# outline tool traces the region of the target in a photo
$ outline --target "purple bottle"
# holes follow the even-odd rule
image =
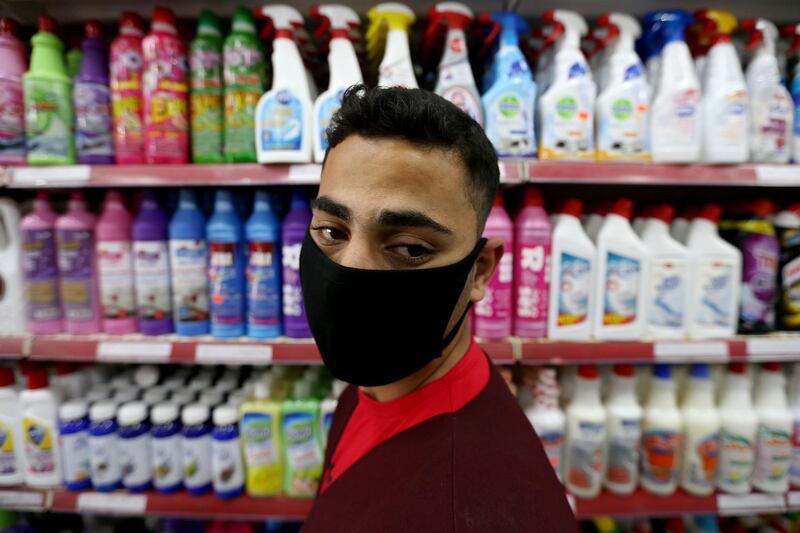
[[[299,263],[301,248],[312,217],[307,197],[301,190],[295,189],[292,195],[290,209],[283,223],[282,229],[283,303],[284,327],[286,336],[292,338],[308,338],[312,336],[308,325],[304,307],[302,289],[300,281]]]
[[[101,25],[95,21],[88,21],[85,26],[85,38],[82,43],[82,57],[79,74],[75,77],[73,96],[75,115],[75,127],[77,158],[79,163],[92,164],[113,164],[114,158],[112,135],[112,120],[109,81],[109,65],[107,45],[102,38]]]
[[[146,335],[159,335],[173,332],[170,283],[168,236],[169,219],[166,213],[159,205],[153,193],[146,190],[142,195],[141,206],[133,224],[133,245],[136,298],[140,330]]]

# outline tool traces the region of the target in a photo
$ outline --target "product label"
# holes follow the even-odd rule
[[[207,249],[205,241],[195,240],[174,239],[169,241],[170,253],[170,263],[172,278],[173,308],[177,322],[196,322],[208,320],[209,310],[207,267]]]
[[[56,467],[56,461],[54,443],[54,428],[49,424],[42,420],[29,416],[25,416],[22,420],[23,437],[24,441],[25,463],[27,471],[36,474],[43,474],[55,471]]]
[[[300,282],[299,267],[299,261],[302,243],[297,243],[290,245],[284,245],[281,251],[282,262],[283,296],[283,313],[285,317],[305,318],[305,308],[304,310],[302,287]]]
[[[110,66],[110,77],[115,154],[117,161],[129,159],[141,160],[143,153],[142,98],[142,85],[143,59],[140,44],[134,40],[124,39],[117,39],[111,47]]]
[[[640,459],[640,449],[641,425],[638,419],[617,418],[610,421],[610,434],[608,454],[608,464],[605,478],[611,483],[618,485],[635,484],[638,474],[638,467]]]
[[[654,148],[663,146],[678,149],[690,149],[699,145],[701,126],[700,122],[701,118],[698,112],[700,101],[700,92],[695,89],[686,89],[663,94],[665,95],[656,97],[651,113],[651,122],[660,126],[651,129],[652,133],[652,144]]]
[[[23,230],[22,235],[23,245],[22,249],[23,257],[23,268],[26,282],[29,321],[40,321],[55,320],[61,317],[61,310],[55,240],[54,232],[50,230]]]
[[[704,326],[728,328],[732,326],[732,315],[731,311],[736,302],[733,301],[733,285],[738,282],[738,273],[734,272],[734,265],[731,261],[719,259],[700,261],[697,272],[700,291],[700,304],[696,316],[697,323]]]
[[[181,447],[181,439],[180,435],[176,434],[169,437],[161,438],[151,438],[150,442],[152,458],[152,469],[155,486],[159,488],[166,487],[171,487],[181,482],[183,470],[183,457]]]
[[[118,449],[122,474],[122,481],[125,486],[131,488],[137,488],[149,483],[151,480],[152,465],[150,455],[150,437],[148,433],[145,433],[132,438],[120,438],[118,441]]]
[[[260,494],[278,494],[282,488],[282,468],[280,454],[273,431],[274,423],[272,415],[265,413],[253,413],[247,412],[242,418],[240,425],[241,429],[240,433],[247,466],[248,490],[255,486]]]
[[[557,431],[540,432],[538,435],[547,457],[550,463],[560,480],[562,477],[561,468],[563,441],[563,432]]]
[[[36,79],[30,79],[24,82],[25,118],[25,125],[27,137],[27,151],[29,156],[40,156],[44,158],[62,159],[68,161],[72,158],[74,144],[72,132],[72,107],[71,86],[65,83],[59,83]]]
[[[515,335],[522,337],[533,338],[544,337],[546,333],[547,321],[549,277],[551,248],[548,237],[548,242],[541,244],[518,244],[516,252],[516,259],[517,263],[515,269],[516,296]]]
[[[594,104],[596,93],[595,84],[588,78],[589,74],[586,64],[576,63],[570,67],[570,78],[575,80],[573,84],[561,91],[555,100],[555,110],[541,110],[541,138],[539,154],[540,159],[581,158],[594,158]],[[578,82],[578,78],[584,78],[584,82]]]
[[[781,86],[777,84],[773,87],[766,87],[761,90],[750,95],[750,137],[751,157],[754,162],[772,162],[777,163],[788,162],[792,145],[791,138],[793,103],[787,91]]]
[[[596,487],[601,483],[603,472],[603,456],[606,433],[604,424],[581,421],[578,425],[578,430],[575,435],[568,440],[566,449],[568,470],[566,474],[567,481],[571,486],[586,489]]]
[[[133,245],[134,259],[134,267],[136,275],[136,298],[139,315],[143,320],[159,320],[171,317],[169,268],[167,241],[135,241]]]
[[[112,144],[112,121],[110,95],[109,88],[103,84],[83,82],[76,82],[73,94],[75,110],[75,126],[76,146],[79,157],[94,156],[113,156],[114,152]]]
[[[181,445],[183,460],[184,485],[188,488],[195,488],[204,486],[212,481],[211,472],[211,440],[210,433],[199,437],[188,438],[184,437]]]
[[[678,259],[653,261],[651,268],[651,285],[649,289],[650,299],[648,313],[648,319],[651,325],[664,328],[682,329],[684,325],[684,312],[686,285],[686,281],[688,273],[688,266],[686,261]]]
[[[61,451],[63,475],[65,483],[70,484],[77,484],[90,478],[91,473],[89,440],[87,430],[68,434],[62,434],[59,439]]]
[[[92,483],[95,487],[113,485],[120,481],[122,474],[118,445],[118,438],[116,433],[109,433],[101,436],[89,435],[90,463]]]
[[[512,299],[513,287],[513,268],[514,264],[513,253],[506,252],[503,256],[494,274],[487,285],[484,298],[479,302],[475,304],[476,330],[476,336],[492,338],[499,336],[507,336],[508,329],[513,313]]]
[[[136,306],[133,273],[133,257],[131,243],[126,241],[111,242],[105,241],[99,241],[96,248],[98,265],[99,282],[103,317],[107,319],[122,319],[136,316]]]
[[[651,430],[644,431],[643,439],[642,476],[653,484],[668,486],[677,483],[678,452],[680,444],[680,435],[674,431],[664,430]]]
[[[780,483],[788,476],[793,456],[790,434],[777,428],[771,428],[760,424],[757,436],[756,453],[756,461],[753,478],[758,481]]]
[[[800,420],[796,419],[793,424],[792,443],[792,461],[789,473],[791,485],[795,487],[800,486]]]
[[[580,324],[587,320],[588,314],[589,295],[591,290],[591,263],[589,259],[572,255],[563,251],[561,255],[559,279],[558,312],[558,326],[570,326]]]
[[[15,449],[15,441],[14,430],[12,424],[14,421],[0,414],[0,445],[0,476],[8,476],[16,474],[18,470],[17,454],[21,454],[23,450]]]
[[[255,115],[258,102],[262,94],[258,87],[241,86],[237,88],[226,88],[224,99],[225,115],[225,151],[229,154],[255,154],[255,139],[253,133],[255,126]],[[302,121],[302,114],[299,119]],[[299,123],[302,129],[302,122]]]
[[[25,117],[22,84],[9,79],[0,79],[0,160],[11,161],[15,160],[23,161],[25,154]]]
[[[335,93],[329,95],[321,102],[318,113],[318,129],[316,133],[319,139],[319,144],[323,152],[328,149],[328,144],[327,131],[330,125],[332,116],[339,110],[345,89],[341,89]]]
[[[476,121],[481,123],[481,104],[475,93],[465,87],[457,85],[453,85],[444,89],[440,92],[440,96],[454,104]],[[452,79],[465,79],[454,77],[464,75],[456,71],[466,72],[468,70],[471,76],[471,68],[468,62],[451,65],[447,70],[440,71],[440,76],[445,76],[450,75]]]
[[[213,485],[215,490],[219,492],[231,491],[244,485],[244,471],[242,461],[240,441],[237,437],[229,440],[212,440],[212,457]]]
[[[747,125],[748,115],[747,91],[741,90],[722,95],[715,99],[707,99],[706,104],[711,107],[705,110],[706,116],[712,119],[705,122],[705,126],[709,128],[705,135],[707,142],[730,148],[742,147],[747,148],[749,142]]]
[[[774,235],[758,234],[747,234],[742,240],[741,246],[742,256],[742,281],[740,315],[740,320],[744,323],[759,323],[774,324],[775,300],[780,248],[778,240]]]
[[[715,482],[715,478],[719,456],[719,435],[715,433],[696,438],[688,435],[685,440],[686,445],[686,451],[684,455],[684,470],[686,474],[686,479],[692,484],[701,487],[712,487]]]
[[[282,421],[287,469],[287,493],[295,496],[300,495],[313,496],[316,492],[322,472],[323,457],[314,430],[314,416],[309,413],[296,412],[285,414]]]
[[[242,268],[241,262],[243,259],[240,245],[236,243],[211,242],[209,245],[210,249],[210,263],[208,275],[210,285],[211,317],[214,324],[234,325],[239,324],[243,321],[243,309],[244,305],[243,294],[240,272]]]
[[[282,89],[267,100],[261,109],[259,139],[261,151],[284,150],[300,150],[302,145],[304,122],[302,103],[289,89]]]
[[[645,161],[650,159],[650,153],[648,125],[649,111],[649,94],[645,83],[641,66],[632,63],[625,72],[625,85],[598,97],[597,144],[597,160],[638,160]]]
[[[57,234],[58,246],[58,264],[61,277],[60,287],[65,316],[68,320],[81,321],[88,321],[94,318],[93,268],[95,244],[93,230],[59,230]]]
[[[608,326],[630,324],[636,320],[638,315],[637,307],[640,290],[641,262],[637,259],[608,251],[606,265],[606,287],[604,299],[603,325]]]
[[[280,266],[276,255],[277,247],[275,243],[269,242],[251,241],[247,267],[248,299],[247,304],[249,324],[259,326],[272,326],[280,324],[280,314],[281,306],[280,295],[281,291]]]
[[[534,87],[521,86],[519,87],[510,87],[506,90],[497,93],[492,99],[487,102],[485,118],[485,127],[487,135],[496,150],[498,157],[536,157],[537,151],[534,129],[534,113],[535,91]],[[511,66],[512,71],[515,68],[528,70],[527,64],[521,61]]]
[[[145,152],[148,162],[159,159],[185,162],[188,150],[188,107],[187,60],[183,43],[177,38],[161,38],[155,46],[145,47],[145,64],[143,76],[143,114],[147,135],[145,141]]]
[[[720,444],[719,465],[717,476],[719,485],[726,488],[734,488],[748,485],[753,472],[755,457],[755,449],[752,441],[744,436],[722,429],[720,436]]]
[[[224,118],[223,112],[222,57],[221,52],[201,39],[196,39],[192,44],[190,52],[191,84],[190,104],[192,133],[192,154],[195,159],[217,155],[221,160],[222,148],[222,130]]]

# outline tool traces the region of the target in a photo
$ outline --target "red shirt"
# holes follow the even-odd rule
[[[376,401],[358,389],[358,403],[347,424],[323,476],[320,493],[324,491],[351,466],[382,442],[437,415],[458,411],[478,395],[488,385],[490,374],[490,364],[478,344],[473,340],[465,355],[446,375],[398,399],[387,402]]]

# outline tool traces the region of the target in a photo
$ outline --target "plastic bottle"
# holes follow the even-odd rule
[[[144,141],[142,88],[144,63],[142,45],[144,33],[144,22],[138,13],[130,12],[123,12],[120,23],[119,34],[112,43],[110,49],[110,84],[112,108],[114,152],[116,164],[144,164]]]
[[[45,192],[38,192],[33,204],[33,210],[21,219],[20,230],[22,235],[23,265],[27,298],[27,330],[33,334],[51,334],[63,331],[63,318],[61,306],[55,238],[55,224],[58,217],[52,209]]]
[[[502,193],[498,192],[488,217],[483,234],[485,238],[499,238],[503,240],[505,252],[494,274],[487,285],[485,297],[474,307],[474,330],[477,337],[489,339],[501,339],[509,337],[512,333],[513,315],[513,279],[514,257],[514,226],[503,205]]]
[[[592,242],[596,244],[598,235],[604,221],[613,204],[609,201],[601,201],[596,204],[592,212],[585,216],[585,220],[583,222],[583,227],[585,232]]]
[[[237,337],[245,334],[244,312],[245,308],[244,289],[245,291],[244,277],[243,228],[235,209],[232,192],[224,190],[216,190],[214,212],[206,226],[206,237],[209,244],[209,284],[211,315],[211,335],[220,338]]]
[[[383,52],[378,71],[378,85],[385,87],[399,86],[409,88],[418,88],[411,59],[408,34],[410,28],[415,21],[414,12],[404,4],[393,2],[379,4],[371,8],[367,14],[370,23],[366,36],[368,53],[370,57],[381,57],[381,46]]]
[[[212,489],[211,441],[212,426],[208,407],[202,404],[192,403],[184,407],[182,411],[182,433],[181,448],[183,457],[184,485],[189,494],[198,496],[208,492]]]
[[[138,309],[140,331],[146,335],[159,335],[173,332],[170,286],[170,275],[168,241],[168,216],[158,203],[153,192],[145,191],[142,196],[140,209],[134,220],[132,228],[134,261],[134,270],[136,278],[136,301]]]
[[[252,338],[263,339],[278,337],[284,334],[281,319],[281,280],[280,223],[270,204],[270,197],[266,191],[260,190],[255,193],[253,212],[245,226],[245,235],[249,248],[246,273],[247,293],[247,335]]]
[[[191,140],[192,163],[223,163],[223,129],[224,115],[222,65],[223,61],[222,50],[222,37],[218,19],[210,10],[203,10],[199,17],[196,37],[191,41],[189,49],[190,84]]]
[[[21,485],[25,479],[25,473],[23,459],[24,451],[19,397],[15,385],[14,371],[9,367],[0,367],[0,486]]]
[[[789,475],[791,487],[800,487],[800,364],[793,362],[791,378],[789,383],[788,392],[789,407],[792,414],[793,423],[792,438],[792,462]]]
[[[591,315],[594,305],[594,296],[593,291],[596,256],[595,246],[583,230],[580,221],[580,217],[583,205],[580,200],[570,199],[564,203],[553,231],[552,248],[552,272],[550,283],[548,314],[548,337],[554,339],[587,339],[591,336],[592,324]]]
[[[0,106],[4,110],[0,120],[0,165],[20,165],[26,162],[25,140],[25,121],[22,78],[26,69],[26,50],[24,44],[18,39],[16,22],[9,17],[0,17],[0,75]]]
[[[731,363],[726,378],[724,387],[719,399],[719,413],[721,422],[719,464],[717,471],[717,487],[724,492],[741,494],[750,492],[751,487],[750,483],[755,461],[755,448],[758,419],[751,400],[751,382],[747,374],[747,367],[745,363]]]
[[[178,406],[172,403],[158,403],[151,411],[151,424],[150,455],[152,463],[153,483],[156,490],[163,494],[170,494],[179,490],[182,486],[183,468],[183,456],[181,448],[181,434],[182,430]]]
[[[711,494],[715,487],[715,478],[719,456],[720,442],[720,416],[714,405],[713,389],[708,364],[693,364],[687,392],[682,405],[682,413],[684,428],[682,459],[680,482],[681,488],[691,494],[702,496]]]
[[[38,33],[32,37],[32,51],[29,69],[23,76],[27,162],[33,165],[75,164],[75,144],[72,132],[73,123],[72,88],[72,80],[67,74],[63,56],[64,45],[55,34],[57,26],[55,21],[47,16],[40,16],[38,22]]]
[[[266,68],[264,62],[264,55],[261,44],[256,34],[256,27],[250,9],[239,6],[234,13],[231,32],[225,40],[224,51],[224,107],[225,111],[224,124],[224,155],[227,162],[255,162],[257,158],[255,140],[253,135],[256,109],[259,99],[264,92]],[[278,67],[274,73],[278,75]]]
[[[244,402],[240,409],[240,432],[246,468],[246,487],[248,495],[255,497],[268,497],[280,494],[283,486],[284,467],[281,456],[282,443],[281,426],[281,406],[270,399],[270,389],[264,381],[255,384],[254,398]]]
[[[282,262],[283,304],[284,327],[286,336],[292,338],[310,338],[311,334],[306,317],[300,280],[299,262],[302,245],[312,217],[307,198],[304,192],[296,188],[292,193],[290,208],[283,222],[281,240],[282,244],[281,257]]]
[[[552,244],[551,240],[552,226],[543,206],[541,191],[534,187],[529,187],[525,190],[524,203],[514,222],[515,232],[514,239],[515,245],[514,260],[514,323],[513,332],[514,336],[526,338],[541,338],[547,336],[548,294]]]
[[[675,384],[672,378],[670,365],[656,364],[654,369],[643,421],[641,484],[644,489],[657,495],[671,495],[678,485],[679,449],[682,436],[683,417],[677,406],[676,399]]]
[[[756,444],[756,462],[752,480],[753,487],[763,492],[774,493],[782,493],[788,491],[789,481],[789,473],[792,461],[792,451],[791,438],[793,427],[793,417],[788,407],[785,391],[785,380],[780,363],[763,363],[759,374],[754,403],[759,422]]]
[[[632,365],[619,364],[614,366],[610,393],[606,405],[608,416],[608,450],[607,469],[605,474],[604,485],[609,491],[627,496],[632,493],[638,485],[643,411],[636,397],[636,375]]]
[[[67,212],[58,218],[55,223],[61,295],[64,311],[66,331],[71,334],[87,334],[96,333],[101,330],[101,317],[95,253],[95,216],[87,211],[83,196],[80,192],[73,192],[70,199]]]
[[[114,158],[112,135],[112,118],[109,82],[109,59],[107,46],[102,37],[102,26],[96,21],[88,21],[85,26],[85,38],[82,43],[82,55],[80,71],[74,81],[73,99],[75,114],[76,151],[79,163],[92,164],[113,164]]]
[[[23,457],[23,464],[25,468],[25,482],[28,486],[37,487],[57,486],[62,482],[60,459],[57,437],[57,413],[58,407],[56,397],[48,386],[46,370],[37,368],[28,373],[26,387],[19,395],[19,410],[22,419]]]
[[[784,35],[792,36],[792,43],[790,48],[787,52],[788,57],[794,54],[796,62],[793,71],[790,75],[788,84],[794,105],[794,119],[793,136],[792,159],[794,163],[800,163],[800,24],[796,24],[784,28]]]
[[[285,466],[284,493],[289,498],[313,498],[316,494],[323,467],[323,459],[319,434],[319,401],[311,396],[309,382],[300,379],[294,385],[291,398],[284,400],[281,406],[281,439],[284,445],[282,459]]]
[[[563,480],[562,460],[563,455],[562,450],[564,443],[564,436],[566,428],[566,415],[559,405],[559,386],[554,368],[540,368],[537,373],[532,407],[526,410],[526,416],[534,428],[539,438],[550,463],[560,480]]]
[[[96,229],[96,249],[98,268],[98,277],[103,319],[103,332],[114,334],[128,334],[138,331],[137,312],[134,283],[132,232],[132,218],[125,206],[123,196],[117,191],[107,191],[102,213],[98,219]]]
[[[800,329],[800,204],[793,204],[777,214],[773,220],[779,241],[781,250],[777,284],[778,288],[777,323],[779,330],[795,330]]]
[[[89,448],[89,432],[90,424],[87,405],[83,400],[74,400],[59,406],[59,447],[61,451],[61,460],[63,467],[63,484],[66,489],[72,491],[81,491],[91,487],[90,455]]]
[[[137,401],[123,404],[118,413],[118,449],[122,471],[122,485],[130,492],[142,492],[152,488],[152,463],[150,455],[150,423],[148,419],[148,406],[143,402]]]
[[[78,363],[72,363],[68,361],[57,361],[55,364],[54,373],[50,380],[50,386],[54,393],[63,401],[68,400],[79,399],[82,397],[89,386],[87,376],[82,372]]]
[[[89,413],[91,424],[89,432],[90,463],[92,484],[95,490],[101,492],[110,492],[120,487],[123,474],[118,445],[118,438],[117,433],[118,425],[116,420],[117,410],[117,403],[111,400],[107,400],[93,404]]]
[[[222,405],[214,409],[213,414],[214,428],[212,432],[212,472],[214,491],[218,498],[229,499],[240,495],[244,491],[245,476],[239,434],[237,410],[233,406]]]
[[[564,468],[564,476],[567,489],[576,496],[582,498],[593,498],[598,495],[602,487],[605,464],[605,445],[608,429],[607,413],[600,400],[600,380],[596,365],[581,365],[578,369],[578,375],[575,393],[566,411],[566,436]]]
[[[347,383],[338,380],[334,380],[332,389],[330,393],[320,404],[320,433],[321,447],[324,453],[327,446],[330,430],[335,412],[338,405],[338,399],[347,387]]]
[[[23,263],[22,237],[20,233],[20,214],[17,204],[9,198],[0,198],[0,279],[2,279],[2,291],[0,291],[0,334],[21,334],[25,332],[26,312],[25,313],[26,298],[24,284],[25,277]]]
[[[144,70],[143,75],[143,112],[145,161],[149,164],[184,164],[189,162],[188,72],[186,47],[177,34],[175,16],[169,8],[155,7],[153,14],[150,33],[143,39]]]
[[[206,220],[202,211],[198,208],[194,191],[181,188],[178,206],[172,217],[169,226],[170,269],[172,292],[172,303],[175,333],[186,336],[202,335],[209,333],[209,308],[207,268],[208,254],[206,239]]]
[[[670,227],[670,235],[679,243],[686,245],[691,221],[695,218],[699,211],[697,208],[690,206],[684,208],[677,214]]]
[[[255,125],[255,141],[258,163],[297,163],[310,162],[312,158],[312,120],[313,104],[310,97],[308,81],[305,75],[302,59],[294,39],[294,30],[290,18],[301,16],[294,8],[284,5],[274,5],[260,8],[261,15],[270,18],[276,30],[272,53],[273,81],[271,89],[262,95],[256,108]]]

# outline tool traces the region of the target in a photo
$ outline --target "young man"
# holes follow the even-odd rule
[[[398,88],[359,88],[348,91],[329,131],[329,146],[310,228],[301,252],[300,269],[308,320],[325,363],[334,376],[351,384],[341,396],[332,424],[319,496],[303,529],[305,533],[362,533],[575,532],[575,522],[564,493],[533,430],[497,371],[470,335],[466,317],[471,304],[480,301],[505,249],[501,238],[480,239],[500,179],[495,151],[478,124],[448,101],[429,92]]]

